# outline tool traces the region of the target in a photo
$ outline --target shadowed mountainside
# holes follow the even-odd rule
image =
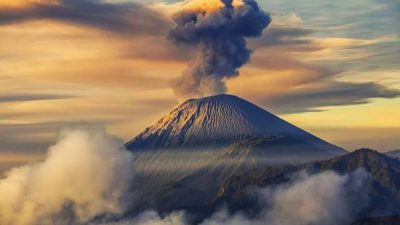
[[[243,174],[239,176],[234,176],[227,180],[220,187],[218,196],[231,205],[233,209],[240,209],[242,203],[248,201],[247,197],[254,187],[264,187],[283,183],[288,181],[292,173],[305,170],[311,173],[317,173],[331,170],[341,174],[351,173],[361,168],[365,169],[370,176],[366,187],[368,191],[369,201],[369,206],[362,210],[361,216],[370,216],[383,215],[400,214],[400,161],[392,159],[378,152],[368,149],[360,149],[352,153],[329,160],[305,164],[300,166],[266,167],[254,170]]]
[[[263,208],[254,192],[257,188],[272,187],[289,182],[294,175],[306,171],[310,174],[315,174],[326,171],[334,171],[340,174],[347,174],[363,168],[369,175],[365,185],[365,189],[368,196],[368,203],[360,212],[356,218],[365,218],[390,215],[400,215],[400,161],[388,157],[378,152],[368,149],[361,149],[354,152],[328,160],[308,163],[300,165],[265,166],[240,173],[236,173],[229,170],[229,166],[220,166],[210,167],[191,174],[161,187],[150,195],[142,195],[144,201],[141,208],[136,210],[154,209],[162,213],[167,213],[184,210],[191,215],[191,221],[194,225],[214,213],[216,209],[225,206],[231,212],[242,212],[253,217]]]

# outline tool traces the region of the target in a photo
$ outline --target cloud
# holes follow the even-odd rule
[[[292,47],[290,43],[283,43],[270,46],[266,45],[255,54],[252,61],[243,72],[249,74],[255,74],[250,76],[242,76],[235,80],[230,80],[227,85],[233,93],[242,96],[275,112],[283,114],[316,111],[320,111],[322,107],[366,104],[371,103],[373,99],[377,98],[392,99],[400,96],[400,90],[395,88],[391,88],[377,82],[372,81],[366,82],[359,82],[353,81],[345,74],[349,73],[343,69],[325,65],[320,63],[316,64],[311,62],[301,61],[294,56],[296,52],[313,52],[320,48],[324,48],[322,44],[317,48],[315,42],[304,48],[297,44],[293,45],[298,47]],[[363,72],[359,72],[361,76]],[[245,88],[250,86],[253,88]]]
[[[270,27],[266,30],[261,38],[251,40],[250,43],[252,47],[256,49],[269,48],[278,48],[289,53],[291,52],[302,51],[306,52],[319,50],[322,48],[314,44],[313,39],[309,36],[317,32],[311,28],[305,28],[303,25],[303,20],[296,14],[292,12],[291,13],[279,12],[281,13],[273,12],[271,13],[272,21]]]
[[[65,127],[90,127],[94,129],[99,127],[100,122],[94,123],[84,122],[61,122],[57,122],[39,123],[30,123],[26,124],[20,123],[21,124],[16,123],[6,124],[8,123],[1,124],[0,129],[0,133],[2,133],[2,140],[0,143],[0,154],[6,152],[12,152],[16,154],[24,154],[28,155],[33,153],[40,155],[45,155],[48,143],[52,143],[55,137],[55,133],[60,132]]]
[[[24,153],[31,152],[45,154],[48,144],[52,142],[56,133],[66,127],[74,127],[79,126],[90,127],[98,125],[103,125],[108,127],[112,133],[126,140],[130,139],[134,135],[141,132],[144,128],[158,119],[164,114],[169,112],[177,103],[171,91],[167,89],[165,92],[157,91],[152,92],[147,91],[129,94],[123,93],[118,93],[115,88],[113,93],[102,93],[92,96],[84,96],[77,98],[59,99],[55,100],[8,102],[0,104],[0,131],[1,135],[0,148],[0,152],[15,152]]]
[[[376,112],[368,115],[372,119],[381,117],[381,120],[385,121],[387,127],[382,128],[369,125],[371,127],[360,128],[356,126],[352,126],[351,128],[333,127],[325,128],[306,128],[313,133],[318,132],[322,136],[334,143],[340,143],[348,149],[356,149],[365,148],[376,149],[383,152],[388,151],[395,149],[400,149],[400,146],[398,141],[400,132],[399,120],[389,118],[380,116],[397,112],[394,110],[384,110],[383,107],[379,110],[383,113]],[[311,124],[319,124],[314,119]],[[340,117],[341,123],[346,123]],[[345,113],[342,113],[342,117],[344,116]],[[380,121],[376,122],[380,125]],[[340,113],[342,112],[336,112],[336,113]],[[363,110],[364,112],[367,110]]]
[[[59,99],[72,98],[73,96],[62,95],[48,94],[21,94],[17,95],[0,95],[0,103],[8,102],[27,101],[33,101],[48,100]]]
[[[224,1],[214,0],[212,1],[194,1],[190,2],[180,11],[174,15],[174,19],[176,26],[170,30],[168,37],[171,42],[181,45],[194,47],[197,50],[187,69],[178,80],[174,82],[173,87],[177,96],[182,97],[196,97],[217,94],[226,92],[226,87],[223,79],[237,76],[239,68],[245,64],[250,58],[252,51],[247,48],[246,38],[253,37],[259,37],[270,22],[270,18],[268,14],[260,9],[256,1],[252,0],[242,1]]]
[[[270,219],[272,225],[288,225],[292,224],[303,225],[315,225],[319,224],[332,225],[348,224],[356,217],[358,212],[367,205],[367,193],[363,191],[364,185],[368,175],[363,169],[342,176],[332,171],[324,172],[315,175],[301,174],[292,184],[280,187],[272,192],[269,190],[261,190],[263,196],[268,198],[272,194],[272,208],[266,214],[266,218]]]
[[[211,218],[205,221],[202,225],[264,225],[267,221],[269,225],[317,225],[321,224],[328,225],[343,225],[351,223],[359,211],[366,205],[367,201],[366,192],[362,191],[364,183],[368,176],[365,170],[359,170],[353,173],[342,176],[331,171],[310,175],[302,173],[290,183],[279,186],[275,188],[268,187],[259,191],[260,197],[266,202],[269,207],[265,208],[259,217],[251,219],[239,214],[230,216],[225,212],[221,212],[216,214]]]
[[[375,46],[386,39],[369,39],[347,38],[318,37],[318,31],[314,28],[306,28],[302,25],[303,21],[294,13],[272,13],[273,22],[260,39],[251,40],[251,47],[258,49],[244,72],[249,74],[254,73],[256,78],[242,79],[235,81],[230,81],[228,87],[235,94],[241,95],[278,113],[293,113],[315,111],[320,111],[322,107],[365,104],[370,103],[375,98],[384,98],[389,99],[399,97],[400,90],[393,87],[386,87],[387,83],[381,83],[382,79],[375,77],[368,77],[367,82],[358,80],[353,76],[362,76],[366,72],[357,68],[362,67],[370,67],[379,63],[377,55],[366,55],[363,50]],[[389,58],[384,62],[389,65],[395,57]],[[251,86],[251,89],[240,88],[245,86]],[[347,81],[339,81],[339,76]]]
[[[50,148],[46,158],[43,162],[13,169],[6,173],[5,179],[0,180],[0,194],[2,198],[0,205],[0,223],[6,225],[47,225],[78,224],[90,220],[94,217],[106,213],[121,213],[125,204],[123,196],[134,175],[133,159],[131,153],[121,148],[122,142],[114,137],[107,135],[104,130],[93,130],[89,131],[79,130],[70,130],[62,133],[58,142]]]
[[[320,85],[319,87],[315,87],[303,90],[297,90],[295,89],[279,95],[270,97],[265,100],[267,105],[272,108],[276,109],[281,113],[290,113],[312,111],[319,111],[321,107],[333,106],[352,105],[370,103],[372,98],[395,98],[400,96],[400,90],[391,89],[379,84],[373,82],[363,83],[341,82],[329,81],[324,85]],[[283,104],[286,107],[282,107]]]
[[[20,7],[0,7],[0,24],[8,24],[33,20],[47,19],[88,26],[110,31],[134,35],[149,35],[160,34],[168,28],[169,22],[165,15],[139,3],[108,3],[99,1],[85,0],[60,0],[55,3],[46,1],[29,3]]]
[[[314,32],[312,29],[308,29],[299,27],[272,27],[267,29],[265,33],[262,37],[258,39],[252,40],[251,44],[257,49],[260,48],[277,48],[284,49],[289,52],[294,52],[298,51],[303,52],[312,51],[316,51],[321,49],[321,47],[313,43],[312,39],[308,38],[307,37]]]
[[[136,40],[135,46],[130,47],[127,51],[126,49],[121,53],[122,57],[126,57],[135,60],[135,59],[140,60],[147,60],[153,62],[157,62],[178,63],[186,63],[188,58],[192,58],[195,52],[195,49],[188,47],[181,46],[178,48],[174,45],[172,43],[168,42],[166,38],[162,37],[148,37],[141,40]],[[137,46],[143,46],[147,44],[146,48],[140,48]],[[153,43],[149,46],[148,43]]]
[[[211,217],[200,223],[200,225],[264,225],[267,223],[269,225],[318,225],[322,224],[327,225],[346,225],[351,223],[355,219],[362,208],[366,206],[368,202],[367,193],[364,189],[364,185],[368,178],[368,173],[361,169],[349,174],[342,175],[329,171],[311,175],[304,172],[298,174],[293,178],[291,182],[275,187],[266,187],[257,191],[258,194],[265,207],[259,215],[251,219],[242,213],[230,214],[224,209],[214,213]],[[111,223],[105,223],[101,225],[189,225],[183,213],[174,213],[161,217],[155,212],[149,211],[141,215],[135,219]]]

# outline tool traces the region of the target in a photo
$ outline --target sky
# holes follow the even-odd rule
[[[170,29],[174,27],[173,15],[189,3],[184,1],[72,0],[0,0],[0,169],[42,158],[48,146],[54,143],[62,129],[83,126],[103,127],[126,142],[177,106],[182,99],[174,93],[172,82],[180,77],[197,50],[171,42],[167,37]],[[258,0],[260,7],[270,15],[272,21],[259,38],[248,37],[248,45],[253,51],[250,61],[240,68],[238,76],[225,79],[227,93],[242,97],[294,124],[330,142],[349,150],[365,147],[386,151],[400,148],[400,27],[400,3],[395,0],[322,1],[318,0]]]

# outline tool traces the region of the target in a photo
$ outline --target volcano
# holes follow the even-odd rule
[[[185,102],[127,143],[125,148],[135,153],[135,183],[140,185],[132,185],[132,193],[141,193],[132,197],[129,215],[148,210],[157,210],[161,215],[183,210],[190,213],[190,220],[195,224],[212,215],[215,210],[223,206],[233,212],[243,212],[251,216],[259,211],[258,198],[254,199],[254,188],[280,185],[290,181],[291,176],[304,172],[315,173],[332,170],[340,174],[352,173],[358,169],[363,169],[371,175],[366,186],[372,204],[361,211],[357,219],[386,215],[397,215],[400,210],[398,206],[399,198],[399,180],[395,178],[399,170],[399,161],[367,149],[350,153],[311,134],[247,101],[233,95],[218,95],[197,99],[192,99]]]
[[[195,151],[210,149],[229,149],[228,154],[240,154],[242,150],[247,148],[256,149],[258,154],[263,154],[268,153],[292,155],[304,154],[318,156],[323,158],[327,158],[347,153],[346,151],[315,136],[287,122],[257,106],[245,100],[235,96],[229,95],[219,95],[197,99],[192,99],[185,102],[126,144],[127,149],[136,152],[144,152],[162,150]]]

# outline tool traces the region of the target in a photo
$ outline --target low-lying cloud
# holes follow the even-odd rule
[[[353,173],[342,176],[331,171],[321,173],[314,175],[301,174],[299,178],[294,179],[291,183],[282,185],[275,188],[266,188],[259,191],[261,199],[266,202],[269,207],[266,207],[259,217],[252,219],[247,218],[241,215],[230,216],[223,212],[215,215],[210,219],[204,222],[202,225],[262,225],[268,223],[268,225],[343,225],[351,223],[357,213],[366,203],[366,193],[362,191],[364,182],[366,181],[367,175],[364,170],[360,170]]]
[[[358,213],[366,206],[368,202],[367,193],[363,187],[368,178],[368,174],[362,168],[350,174],[340,175],[331,171],[323,172],[319,174],[310,175],[304,172],[297,175],[290,183],[274,187],[269,187],[257,190],[259,197],[265,206],[264,210],[256,218],[250,218],[245,215],[240,213],[234,214],[230,214],[225,210],[221,210],[217,212],[212,216],[199,224],[202,225],[309,225],[345,225],[349,224],[356,218]],[[173,213],[164,217],[160,217],[157,213],[150,211],[142,214],[135,219],[119,222],[104,223],[101,225],[188,225],[183,212]]]
[[[147,211],[132,219],[115,220],[122,217],[129,210],[130,200],[128,196],[133,196],[129,192],[131,185],[136,185],[134,180],[136,173],[133,155],[124,149],[121,141],[100,129],[74,129],[64,131],[56,144],[50,147],[46,159],[42,162],[13,169],[6,173],[4,178],[0,180],[0,224],[5,225],[82,225],[86,224],[95,225],[189,225],[184,211],[176,212],[160,217],[155,211]],[[199,224],[204,225],[261,225],[267,223],[271,225],[344,225],[350,223],[367,202],[367,195],[363,188],[368,176],[364,170],[359,170],[350,174],[340,175],[331,171],[310,175],[304,172],[293,177],[290,182],[278,186],[259,189],[255,192],[264,207],[260,214],[254,218],[248,218],[245,214],[237,213],[233,215],[224,210],[217,211],[211,217]]]
[[[122,142],[116,138],[108,135],[102,130],[68,130],[61,134],[58,143],[50,147],[46,159],[40,163],[21,167],[10,170],[0,182],[0,225],[49,225],[82,224],[101,214],[122,213],[126,203],[123,196],[131,182],[134,174],[133,159],[131,153],[121,148]]]
[[[359,170],[353,173],[342,176],[332,171],[324,172],[314,175],[303,174],[293,183],[286,186],[282,186],[275,190],[262,190],[261,193],[267,200],[271,195],[272,203],[272,208],[266,212],[266,218],[271,221],[271,225],[289,225],[293,224],[302,225],[315,225],[319,224],[330,225],[341,225],[350,223],[354,217],[367,203],[366,194],[364,190],[364,183],[367,179],[368,175],[364,170]]]

